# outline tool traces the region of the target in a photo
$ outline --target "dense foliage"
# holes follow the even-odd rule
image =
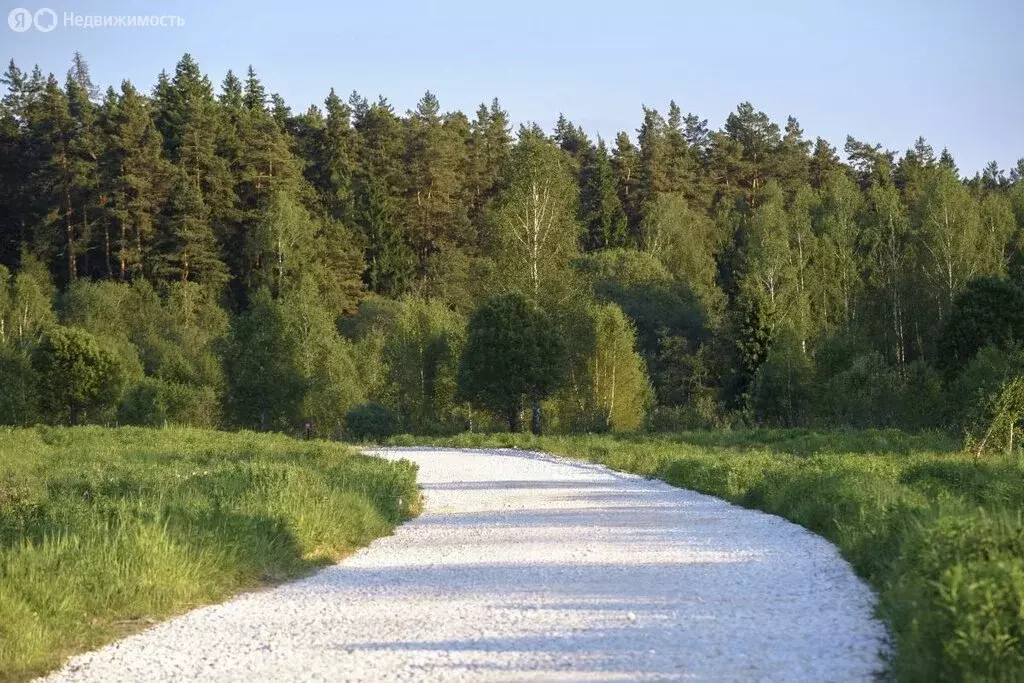
[[[950,154],[919,139],[902,154],[848,136],[843,158],[825,139],[808,139],[794,117],[779,125],[745,102],[717,129],[671,102],[665,114],[645,106],[637,133],[595,140],[562,116],[551,133],[526,124],[515,134],[497,99],[470,115],[445,111],[430,92],[402,116],[385,100],[329,93],[322,106],[296,113],[264,87],[251,67],[243,79],[229,72],[216,88],[188,54],[146,94],[128,82],[99,93],[81,56],[76,54],[65,80],[9,65],[0,110],[0,376],[23,392],[0,399],[0,419],[9,424],[86,421],[202,425],[345,434],[349,412],[365,403],[387,406],[407,430],[432,433],[499,426],[511,418],[496,396],[474,404],[456,390],[468,319],[495,297],[519,294],[544,311],[568,350],[552,391],[538,405],[549,428],[566,431],[750,424],[934,427],[963,422],[949,391],[980,348],[1011,348],[1023,331],[1024,159],[1006,174],[994,164],[965,179]],[[74,339],[81,362],[54,365],[55,341]],[[76,384],[55,395],[56,373],[73,372]],[[54,327],[79,328],[92,338],[59,333]],[[121,379],[93,377],[103,367]]]
[[[564,340],[560,337],[553,321],[521,295],[506,295],[489,302],[476,312],[469,323],[467,340],[459,372],[459,392],[472,404],[507,417],[510,432],[520,431],[519,420],[525,404],[536,405],[562,383],[566,352]],[[533,432],[540,433],[539,414],[534,411]]]
[[[414,465],[358,455],[343,446],[319,441],[300,442],[276,435],[237,434],[191,429],[36,428],[0,431],[0,591],[0,681],[24,680],[59,665],[68,654],[91,648],[193,606],[222,599],[235,592],[305,573],[385,534],[419,508]]]
[[[957,442],[941,436],[911,436],[899,431],[736,430],[689,432],[666,437],[636,436],[572,436],[535,438],[527,435],[466,435],[435,441],[449,445],[528,448],[591,460],[620,470],[660,478],[673,485],[693,489],[788,518],[831,540],[879,594],[880,610],[893,637],[892,675],[899,681],[1017,681],[1024,677],[1024,645],[1021,616],[1024,611],[1024,524],[1019,508],[1024,504],[1024,468],[1019,458],[998,457],[979,462],[960,452]],[[423,437],[395,438],[397,444],[424,443]]]

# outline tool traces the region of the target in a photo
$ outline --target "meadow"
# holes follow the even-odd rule
[[[57,667],[68,655],[95,647],[187,609],[225,599],[238,592],[304,575],[393,530],[396,524],[417,513],[419,501],[414,464],[361,456],[341,443],[301,441],[275,435],[180,428],[40,428],[0,430],[0,681],[24,680]]]
[[[910,435],[896,430],[839,431],[777,430],[692,431],[663,437],[645,435],[623,436],[600,435],[536,437],[524,434],[468,434],[437,440],[405,436],[390,439],[395,446],[431,443],[468,447],[511,447],[544,451],[603,464],[617,470],[640,474],[785,517],[834,542],[857,572],[878,592],[880,613],[892,635],[891,673],[898,681],[1024,681],[1024,466],[1018,454],[978,460],[963,454],[959,443],[941,434]]]

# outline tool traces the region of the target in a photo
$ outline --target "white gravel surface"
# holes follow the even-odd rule
[[[781,519],[658,482],[541,454],[512,451],[389,449],[380,454],[417,461],[426,498],[424,514],[342,562],[305,579],[188,613],[93,653],[73,658],[52,681],[575,680],[872,681],[884,668],[885,629],[873,616],[874,596],[827,541]]]

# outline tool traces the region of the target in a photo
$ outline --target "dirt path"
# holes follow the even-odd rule
[[[591,465],[523,452],[391,448],[382,455],[416,460],[427,501],[422,516],[342,562],[309,578],[190,613],[93,653],[74,658],[52,681],[467,680],[656,680],[867,681],[882,669],[883,627],[872,616],[874,597],[828,542],[779,518],[729,505],[724,501]]]

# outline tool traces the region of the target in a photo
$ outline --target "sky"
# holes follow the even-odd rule
[[[670,100],[708,120],[716,130],[738,103],[748,100],[782,126],[789,114],[797,117],[808,138],[824,137],[841,151],[847,135],[902,152],[922,134],[937,152],[948,146],[963,173],[970,176],[992,159],[1008,170],[1024,153],[1024,51],[1020,47],[1024,3],[1020,0],[900,0],[739,2],[522,0],[513,3],[445,1],[275,2],[226,0],[75,1],[63,5],[49,0],[58,20],[52,31],[16,31],[0,23],[0,57],[26,69],[36,64],[63,77],[76,50],[86,58],[95,82],[104,89],[126,78],[149,91],[161,70],[171,71],[182,54],[189,51],[217,86],[229,68],[240,74],[252,63],[268,91],[281,93],[296,113],[322,101],[332,86],[344,97],[354,90],[371,99],[384,94],[399,113],[413,108],[426,89],[438,95],[443,110],[461,110],[472,116],[479,103],[497,97],[514,122],[535,121],[550,131],[560,112],[592,135],[611,139],[619,129],[635,134],[645,105],[666,111]],[[181,16],[185,26],[88,28],[64,24],[65,15],[135,15],[144,14]],[[6,2],[4,14],[21,7],[36,12],[44,5]]]

